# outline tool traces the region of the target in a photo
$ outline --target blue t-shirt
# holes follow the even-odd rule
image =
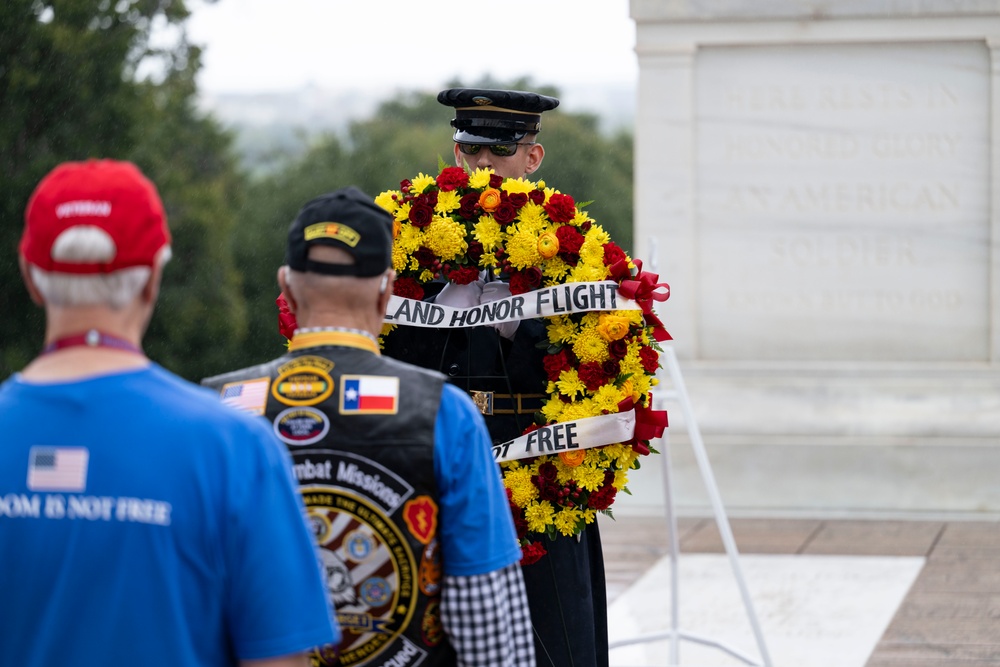
[[[498,468],[493,458],[490,438],[481,414],[467,394],[451,384],[445,384],[435,427],[435,472],[440,494],[440,538],[445,559],[443,564],[444,574],[455,576],[470,576],[497,570],[519,561],[521,557],[509,506]]]
[[[0,387],[0,665],[21,667],[71,665],[214,666],[295,653],[339,639],[285,450],[261,422],[222,405],[216,396],[152,364],[147,368],[68,382],[35,385],[15,375]]]

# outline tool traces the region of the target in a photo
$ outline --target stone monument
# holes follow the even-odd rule
[[[925,0],[772,0],[757,2],[714,0],[630,0],[640,72],[635,133],[635,256],[652,260],[673,293],[659,311],[671,335],[726,508],[736,513],[1000,515],[1000,56],[1000,2]],[[679,409],[670,409],[676,499],[680,512],[708,508]],[[645,470],[620,512],[661,504],[662,495]]]

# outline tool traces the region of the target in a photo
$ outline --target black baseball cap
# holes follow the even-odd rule
[[[559,100],[553,97],[522,91],[467,88],[452,88],[440,92],[437,97],[439,103],[455,108],[455,117],[450,124],[456,129],[453,139],[456,143],[490,145],[519,142],[526,134],[539,132],[542,112],[554,109],[559,105]]]
[[[374,203],[373,199],[353,185],[319,196],[305,204],[289,227],[285,262],[292,270],[330,275],[347,275],[361,277],[377,276],[392,266],[392,216]],[[325,245],[343,249],[353,256],[355,264],[333,264],[309,259],[308,252],[311,245]]]

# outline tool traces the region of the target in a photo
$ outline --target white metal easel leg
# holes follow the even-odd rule
[[[670,641],[670,667],[679,665],[679,641],[683,639],[719,649],[749,665],[757,667],[773,667],[765,642],[740,566],[738,551],[722,501],[680,371],[675,352],[671,346],[664,346],[663,357],[674,388],[660,392],[658,398],[679,403],[686,423],[697,462],[712,505],[715,519],[756,640],[760,657],[760,662],[718,641],[705,637],[681,631],[679,621],[679,578],[678,569],[679,547],[677,536],[677,525],[673,501],[672,478],[668,435],[664,435],[662,457],[666,518],[668,523],[669,539],[671,589],[670,631],[610,643],[612,648],[665,639]]]

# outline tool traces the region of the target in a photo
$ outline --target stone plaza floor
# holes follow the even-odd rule
[[[729,518],[744,578],[774,667],[983,667],[1000,665],[1000,521]],[[600,518],[606,570],[612,642],[669,628],[669,547],[666,521],[661,517]],[[717,583],[733,573],[713,518],[682,517],[678,520],[680,629],[696,634],[731,632],[724,624],[739,626],[733,635],[743,654],[760,659],[734,577],[727,593]],[[665,640],[648,646],[612,649],[612,666],[669,665]],[[681,641],[680,665],[717,666],[745,664],[715,650]],[[707,627],[685,627],[687,621]]]

